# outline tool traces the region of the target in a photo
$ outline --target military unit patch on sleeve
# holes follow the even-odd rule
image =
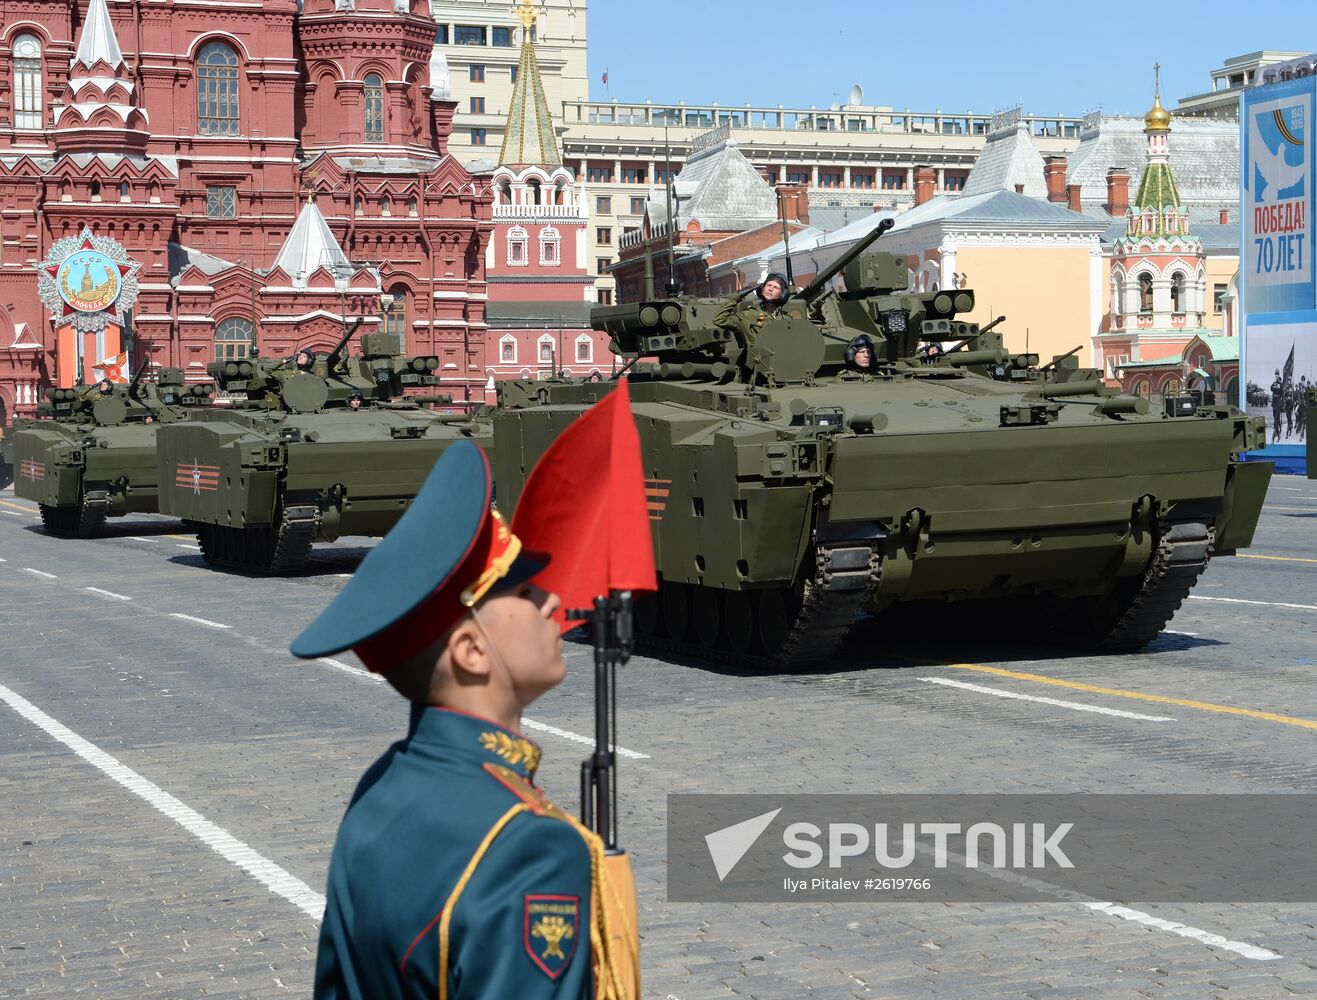
[[[531,961],[552,980],[556,980],[569,965],[581,933],[580,898],[576,896],[541,894],[527,894],[524,901],[524,944]]]

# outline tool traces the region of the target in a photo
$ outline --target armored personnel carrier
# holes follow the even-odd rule
[[[210,564],[266,574],[290,573],[303,567],[315,541],[332,541],[343,535],[383,536],[403,513],[443,449],[458,439],[469,438],[489,447],[489,427],[465,413],[440,413],[425,404],[453,402],[450,397],[404,394],[407,388],[438,385],[436,357],[401,358],[399,337],[376,333],[364,336],[360,358],[344,354],[355,326],[326,358],[300,354],[301,361],[257,358],[213,363],[207,369],[225,391],[239,397],[200,420],[171,425],[161,434],[158,455],[162,511],[181,518],[195,528],[204,559]]]
[[[46,532],[61,537],[87,537],[99,532],[107,518],[158,511],[156,436],[161,427],[187,419],[189,415],[211,404],[217,392],[213,383],[185,384],[182,368],[161,368],[154,380],[141,381],[144,365],[130,385],[78,386],[74,388],[47,388],[36,419],[16,419],[12,434],[16,495],[37,502]]]
[[[749,344],[714,323],[717,300],[655,296],[649,262],[644,301],[594,310],[592,321],[624,359],[643,450],[660,588],[657,599],[637,605],[637,628],[651,643],[694,654],[799,667],[823,661],[837,649],[861,611],[878,611],[901,602],[1019,598],[1028,620],[1091,648],[1136,651],[1157,635],[1187,595],[1211,557],[1249,545],[1271,473],[1271,464],[1240,462],[1240,452],[1264,444],[1263,423],[1227,406],[1205,406],[1182,418],[1149,412],[1145,399],[1118,394],[1070,354],[1048,362],[1007,350],[998,332],[956,319],[975,305],[972,290],[910,293],[905,256],[867,251],[883,226],[792,296]],[[609,382],[565,386],[503,382],[495,422],[495,470],[501,501],[513,504],[534,461],[573,418],[614,388]],[[873,345],[875,364],[863,372],[846,360],[862,335]]]

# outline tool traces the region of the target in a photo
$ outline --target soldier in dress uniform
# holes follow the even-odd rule
[[[316,971],[317,1000],[431,998],[609,998],[620,995],[603,898],[609,892],[600,838],[551,803],[533,783],[542,751],[520,731],[521,711],[565,677],[559,626],[552,617],[559,600],[533,583],[549,556],[524,549],[491,504],[491,479],[485,454],[470,441],[447,448],[406,513],[363,562],[332,604],[291,646],[296,656],[324,657],[350,648],[412,705],[409,732],[365,773],[346,811],[332,856]]]
[[[735,293],[725,298],[714,318],[714,326],[732,331],[742,347],[748,348],[752,346],[760,331],[767,321],[777,317],[786,301],[789,282],[784,275],[775,272],[769,274],[762,284],[754,288],[754,297],[750,299],[748,291]]]

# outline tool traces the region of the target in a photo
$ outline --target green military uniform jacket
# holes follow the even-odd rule
[[[764,324],[770,319],[776,318],[781,310],[767,311],[763,308],[757,295],[750,294],[743,297],[734,293],[723,300],[713,320],[714,326],[732,331],[736,337],[739,344],[747,349],[752,346]]]
[[[317,957],[315,993],[317,1000],[388,1000],[418,997],[426,1000],[594,998],[591,940],[591,852],[580,831],[530,784],[541,752],[530,740],[486,720],[443,708],[414,709],[411,732],[371,767],[360,782],[341,825],[330,866],[326,908]]]

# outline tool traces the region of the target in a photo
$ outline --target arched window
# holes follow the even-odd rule
[[[410,197],[407,202],[407,211],[409,216],[414,217],[418,216],[418,200],[414,197]]]
[[[100,180],[93,180],[90,184],[90,196],[92,201],[98,201],[101,199],[102,187]]]
[[[577,338],[576,345],[576,362],[589,364],[592,360],[592,354],[593,342],[591,337],[587,334],[582,334]]]
[[[15,127],[19,129],[42,129],[44,104],[42,89],[42,49],[40,40],[35,35],[23,34],[15,39],[12,51],[14,74],[15,108]]]
[[[219,361],[241,360],[248,357],[254,331],[253,325],[249,320],[238,317],[232,317],[221,322],[216,328],[214,339],[214,360]]]
[[[517,343],[514,337],[509,335],[504,337],[500,342],[500,363],[507,364],[515,364],[517,360]]]
[[[391,216],[391,198],[386,195],[380,199],[379,203],[380,213],[383,216]]]
[[[131,191],[129,183],[125,180],[120,183],[119,188],[119,196],[121,201],[129,201],[130,199]]]
[[[385,137],[384,89],[382,77],[372,72],[364,78],[364,105],[365,109],[364,136],[366,142],[383,142]]]
[[[1133,389],[1133,394],[1146,399],[1149,395],[1150,389],[1149,381],[1145,378],[1139,378],[1134,382]]]
[[[358,215],[362,215],[364,211],[364,201],[362,197],[357,196],[354,201],[354,214]]]
[[[408,289],[404,286],[399,285],[391,289],[393,300],[389,308],[383,312],[385,334],[395,334],[400,338],[400,342],[405,346],[407,342],[407,301]]]
[[[1181,271],[1177,271],[1172,274],[1171,283],[1171,292],[1172,312],[1175,314],[1182,314],[1184,310],[1185,275]]]
[[[508,231],[507,260],[509,265],[524,266],[528,265],[528,231],[519,225]]]
[[[1172,376],[1166,380],[1162,387],[1162,395],[1169,396],[1179,392],[1181,387],[1181,382],[1178,377]]]
[[[536,179],[532,178],[527,183],[528,204],[541,205],[541,183]]]
[[[557,266],[561,261],[561,237],[559,231],[553,227],[545,227],[540,234],[540,265]]]
[[[1153,280],[1151,274],[1147,272],[1142,272],[1139,276],[1140,312],[1149,313],[1153,311]]]
[[[549,335],[545,335],[540,338],[538,345],[538,359],[541,364],[553,365],[555,358],[555,346],[553,338]]]
[[[198,134],[221,136],[237,135],[239,130],[238,57],[232,47],[220,42],[211,42],[202,48],[197,58],[197,94]]]

